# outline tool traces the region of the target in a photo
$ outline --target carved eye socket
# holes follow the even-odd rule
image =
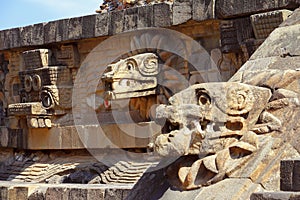
[[[134,69],[134,64],[130,62],[128,62],[127,65],[127,69],[130,71]]]
[[[41,94],[41,99],[43,107],[45,107],[47,109],[53,107],[54,103],[53,105],[53,100],[52,96],[49,92],[45,91],[42,91]]]
[[[131,71],[135,69],[137,65],[135,60],[131,59],[130,59],[126,61],[126,69],[129,71]]]
[[[209,96],[207,96],[209,95],[203,92],[200,92],[198,95],[198,96],[199,105],[210,105],[211,104],[211,100]]]

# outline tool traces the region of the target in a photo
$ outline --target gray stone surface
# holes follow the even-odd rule
[[[40,199],[49,200],[56,200],[60,199],[67,200],[89,200],[100,199],[98,200],[124,199],[128,192],[132,187],[130,184],[126,185],[112,185],[90,184],[89,185],[83,184],[59,184],[61,185],[47,184],[23,183],[4,181],[0,181],[0,199],[19,200],[42,200]]]
[[[213,19],[216,17],[215,14],[215,4],[216,0],[193,0],[192,10],[193,20],[200,21],[201,21],[209,19]]]
[[[110,13],[111,19],[109,26],[109,35],[112,35],[123,32],[124,20],[124,15],[125,11],[123,10],[119,11],[114,11]]]
[[[296,200],[300,199],[300,193],[298,192],[263,192],[259,193],[256,193],[252,194],[250,200]]]
[[[153,8],[154,26],[157,27],[167,27],[172,25],[172,6],[168,4],[161,3],[159,4],[155,4],[154,3]]]
[[[173,9],[173,25],[177,25],[188,21],[188,20],[192,18],[192,7],[193,1],[191,0],[178,0],[174,2]]]
[[[258,59],[263,58],[275,56],[288,57],[299,56],[300,54],[300,43],[299,36],[300,28],[300,24],[296,25],[289,26],[289,28],[283,27],[275,29],[265,41],[257,50],[251,57],[250,60]],[[269,49],[266,52],[265,49]]]
[[[300,8],[299,8],[295,10],[289,18],[280,25],[280,27],[283,27],[292,25],[299,24],[300,22]]]
[[[138,8],[136,7],[128,9],[126,9],[124,14],[124,26],[123,30],[126,31],[136,30],[137,29],[138,15]]]
[[[220,0],[216,2],[216,14],[220,19],[231,18],[239,16],[248,16],[254,13],[272,11],[270,10],[282,9],[286,8],[287,9],[294,9],[300,6],[300,1],[298,0],[273,1],[267,0],[249,0],[245,1],[237,0]]]
[[[137,27],[140,28],[150,27],[154,26],[153,10],[153,6],[141,6],[143,7],[138,7],[138,12]]]
[[[110,20],[111,19],[110,16],[112,16],[108,13],[102,13],[104,14],[95,15],[96,19],[95,26],[95,37],[101,36],[105,36],[108,35]]]

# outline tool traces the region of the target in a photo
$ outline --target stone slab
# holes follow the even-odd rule
[[[300,199],[300,192],[262,192],[260,193],[253,193],[250,198],[250,200],[296,200]]]
[[[248,16],[255,13],[271,11],[271,10],[284,9],[295,9],[299,7],[300,5],[300,0],[291,0],[279,1],[271,0],[273,1],[267,0],[246,0],[242,1],[238,0],[218,0],[216,3],[216,13],[217,17],[221,19],[232,18],[242,16]]]
[[[175,25],[181,24],[186,22],[192,18],[192,9],[193,1],[191,0],[175,0],[173,6],[173,18],[172,16],[173,21],[172,24]]]
[[[19,200],[38,200],[36,199],[53,200],[61,199],[68,200],[92,200],[97,199],[101,200],[116,199],[125,199],[126,195],[127,195],[129,190],[131,190],[132,186],[131,184],[123,185],[116,185],[94,184],[49,184],[23,183],[4,181],[0,181],[0,199]]]
[[[158,4],[154,4],[153,7],[154,25],[156,27],[167,27],[172,25],[172,7],[170,4],[160,3]]]
[[[215,19],[215,4],[216,0],[193,0],[192,11],[192,15],[193,20],[197,21],[201,21],[211,19]]]

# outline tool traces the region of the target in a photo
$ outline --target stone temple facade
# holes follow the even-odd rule
[[[170,2],[154,2],[141,5],[137,2],[124,2],[132,5],[91,15],[54,21],[0,31],[0,199],[150,199],[299,199],[299,167],[298,116],[300,104],[299,70],[300,42],[300,0],[259,1],[221,0],[175,0]]]

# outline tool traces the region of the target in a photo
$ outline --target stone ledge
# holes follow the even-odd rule
[[[250,200],[293,200],[300,199],[300,192],[262,192],[260,193],[253,193],[250,198]]]
[[[86,39],[104,36],[108,36],[128,31],[136,30],[141,28],[154,27],[169,27],[183,24],[191,20],[198,22],[213,19],[224,19],[244,16],[248,16],[254,13],[264,12],[272,10],[283,9],[295,9],[300,6],[300,0],[289,0],[277,2],[264,0],[259,2],[258,0],[246,2],[238,0],[222,0],[218,1],[214,0],[175,0],[174,4],[164,3],[130,8],[123,10],[115,11],[107,13],[97,14],[58,20],[45,23],[40,23],[23,27],[9,29],[0,31],[0,50],[6,50],[15,48],[37,46],[54,43],[75,41],[74,40]]]
[[[4,50],[23,47],[37,46],[46,44],[55,43],[85,39],[112,35],[127,31],[135,30],[140,28],[155,27],[167,27],[172,26],[172,5],[164,3],[155,4],[147,6],[131,8],[125,10],[115,11],[108,13],[98,14],[72,18],[64,19],[31,25],[28,26],[10,29],[0,31],[0,50]],[[183,23],[188,20],[181,22]]]
[[[60,184],[60,185],[33,183],[21,183],[5,181],[0,181],[0,199],[19,200],[32,200],[39,199],[50,200],[54,199],[75,200],[90,200],[97,199],[101,200],[120,199],[125,199],[131,189],[132,189],[133,185],[113,185],[89,184],[91,185],[83,184]]]

